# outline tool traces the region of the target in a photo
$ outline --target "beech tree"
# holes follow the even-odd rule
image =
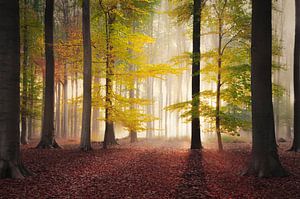
[[[23,166],[20,155],[20,131],[19,127],[20,115],[20,58],[19,13],[19,1],[15,0],[9,1],[1,1],[0,12],[1,21],[0,22],[0,76],[0,143],[0,179],[5,178],[23,178],[31,173]]]
[[[84,65],[83,86],[84,91],[83,92],[83,103],[82,122],[81,141],[80,146],[81,150],[87,151],[91,150],[91,105],[92,101],[91,97],[92,67],[91,45],[90,24],[90,0],[83,0],[82,5],[82,19],[83,23],[82,27],[83,39],[84,58],[83,56]]]
[[[290,150],[293,151],[300,152],[300,121],[299,123],[300,115],[300,53],[300,2],[297,0],[295,0],[296,12],[296,18],[295,37],[294,58],[294,135],[293,144]]]
[[[252,158],[248,169],[244,174],[252,174],[261,177],[285,176],[287,174],[281,164],[278,155],[275,134],[273,109],[272,100],[272,77],[271,79],[272,71],[272,0],[267,0],[263,1],[259,0],[252,0],[252,38],[251,59],[252,63],[251,74],[252,113],[252,132],[253,136],[252,145]]]
[[[54,0],[46,0],[45,16],[44,20],[45,28],[45,46],[46,68],[45,93],[44,102],[44,107],[43,120],[42,125],[41,140],[37,147],[38,148],[58,148],[59,146],[55,140],[54,117],[54,61],[53,38],[53,24]]]
[[[200,132],[200,121],[199,106],[200,78],[200,47],[201,13],[201,0],[194,0],[193,19],[193,51],[192,72],[192,125],[191,147],[191,149],[198,149],[202,148]]]

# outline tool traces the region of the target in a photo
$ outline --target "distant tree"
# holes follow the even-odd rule
[[[295,37],[294,58],[294,136],[292,148],[289,150],[293,151],[300,152],[300,121],[299,123],[300,115],[300,2],[299,0],[295,0],[296,12],[296,27],[295,32],[296,30]]]
[[[245,174],[251,174],[262,177],[285,176],[287,173],[283,168],[279,160],[275,138],[274,120],[272,100],[272,78],[271,80],[272,72],[272,0],[267,0],[263,1],[259,0],[252,0],[252,43],[251,56],[252,63],[251,80],[252,108],[252,130],[253,134],[252,153],[252,159],[248,169]]]
[[[54,117],[54,67],[53,32],[53,24],[54,0],[46,0],[45,17],[45,45],[46,67],[45,93],[44,102],[44,109],[42,127],[41,140],[37,147],[38,148],[57,148],[59,147],[55,140]]]
[[[9,1],[1,1],[0,12],[1,21],[0,22],[1,29],[0,30],[0,108],[0,178],[22,178],[30,174],[25,167],[24,167],[20,158],[20,131],[19,127],[20,115],[20,58],[19,13],[19,1],[15,0]]]
[[[29,51],[28,46],[29,48],[28,41],[28,30],[29,32],[28,25],[28,15],[27,17],[28,9],[28,4],[27,0],[24,0],[23,3],[23,22],[24,27],[22,31],[23,33],[23,50],[22,79],[22,88],[21,109],[21,144],[28,144],[27,123],[27,117],[28,97],[27,89],[28,83],[28,77],[27,79],[28,73],[28,60],[29,56],[28,53]]]
[[[200,44],[201,17],[201,0],[194,0],[193,15],[193,51],[192,72],[192,128],[191,145],[191,149],[198,149],[202,148],[200,132],[200,121],[199,106],[200,80]]]
[[[90,23],[90,0],[83,0],[82,5],[82,25],[83,43],[84,55],[83,59],[84,63],[83,87],[83,105],[82,120],[81,141],[80,146],[81,150],[88,151],[92,149],[91,146],[91,110],[92,98],[91,94],[92,70],[92,57],[91,46]]]

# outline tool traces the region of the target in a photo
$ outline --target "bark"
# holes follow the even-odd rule
[[[110,37],[110,35],[112,31],[112,25],[114,21],[114,17],[107,13],[105,14],[106,20],[106,48],[107,52],[106,57],[106,87],[105,85],[106,90],[105,103],[106,101],[105,116],[105,131],[103,148],[106,149],[108,145],[113,145],[117,144],[117,142],[115,138],[114,123],[112,120],[112,111],[113,106],[112,102],[113,92],[113,84],[112,80],[113,74],[113,68],[112,47]]]
[[[84,151],[88,151],[92,149],[91,144],[91,100],[92,102],[91,95],[92,70],[92,53],[91,46],[90,23],[90,0],[83,0],[82,5],[82,19],[83,23],[82,28],[83,38],[84,58],[83,56],[84,63],[83,88],[83,102],[82,123],[81,140],[80,145],[80,149]]]
[[[31,111],[31,112],[28,117],[28,139],[31,140],[34,134],[34,112],[33,114],[34,108],[34,97],[33,93],[35,88],[34,89],[35,79],[35,68],[32,64],[31,66],[30,79],[30,84],[29,101],[29,108]]]
[[[130,142],[132,143],[137,142],[137,132],[134,130],[130,130]],[[134,89],[130,89],[129,92],[129,98],[132,99],[135,97]],[[130,109],[134,109],[135,108],[133,103],[132,105],[131,103]],[[134,67],[132,65],[130,68],[130,71],[134,71]]]
[[[200,42],[201,36],[200,38],[201,22],[201,0],[194,0],[193,13],[193,53],[192,74],[192,126],[191,147],[191,149],[200,149],[202,148],[200,131],[200,124],[199,104],[200,97],[199,99],[200,89]]]
[[[216,131],[218,143],[218,149],[219,151],[223,151],[223,146],[221,137],[220,122],[221,118],[220,117],[221,96],[221,77],[222,59],[222,38],[223,32],[222,16],[219,16],[219,27],[218,38],[219,36],[218,45],[218,63],[217,82],[217,86],[216,105]]]
[[[300,152],[300,121],[299,123],[300,117],[300,2],[297,0],[295,0],[296,12],[296,25],[295,32],[296,30],[295,37],[294,58],[294,135],[293,144],[290,150],[293,151]]]
[[[20,118],[20,49],[19,22],[19,1],[15,0],[8,1],[1,1],[0,12],[0,54],[0,132],[0,179],[5,178],[23,178],[31,173],[24,167],[24,166],[21,160],[20,149],[20,144],[19,140],[20,136],[19,124]]]
[[[53,24],[54,0],[46,0],[45,17],[45,44],[46,66],[46,74],[45,87],[44,108],[42,128],[41,138],[40,142],[36,148],[59,148],[59,145],[55,142],[54,121],[54,75],[55,71],[54,64],[53,38]]]
[[[60,121],[61,119],[60,117],[61,113],[60,109],[61,111],[61,86],[60,82],[57,82],[57,87],[56,98],[57,96],[56,101],[56,115],[55,119],[56,123],[56,132],[58,137],[62,136],[61,135],[61,128],[60,123],[61,125]]]
[[[75,76],[75,98],[76,98],[74,106],[74,129],[76,137],[78,137],[77,122],[78,119],[76,118],[78,118],[77,113],[78,115],[77,110],[78,102],[77,104],[78,92],[78,77],[77,79],[78,75],[76,71]]]
[[[63,92],[63,97],[64,95],[63,102],[63,122],[62,127],[61,136],[66,139],[68,134],[68,77],[67,68],[67,64],[65,64],[64,67],[64,75]]]
[[[74,133],[74,114],[73,116],[74,112],[74,102],[73,104],[74,96],[74,79],[72,75],[71,84],[71,98],[72,102],[71,104],[69,116],[70,120],[70,130],[71,128],[70,134],[71,138],[75,138]]]
[[[96,135],[100,132],[100,121],[98,120],[100,116],[100,109],[96,106],[94,107],[93,108],[93,112],[92,116],[93,114],[92,127],[92,132],[95,136]],[[94,87],[99,87],[100,78],[96,77],[94,79]]]
[[[260,177],[266,177],[283,176],[287,175],[280,162],[278,155],[275,137],[274,118],[272,100],[272,78],[271,80],[272,72],[272,24],[271,26],[272,19],[271,15],[272,5],[272,0],[267,0],[263,1],[259,0],[252,0],[252,7],[253,11],[252,16],[252,46],[251,51],[252,55],[251,58],[252,62],[251,77],[252,111],[252,129],[253,133],[252,154],[252,158],[248,169],[244,174],[254,175]]]
[[[23,38],[24,36],[23,43],[23,74],[22,72],[23,80],[22,82],[23,88],[21,103],[22,104],[21,109],[21,144],[25,145],[28,144],[27,124],[27,119],[28,99],[28,94],[27,90],[28,82],[27,76],[28,72],[28,60],[29,56],[28,39],[28,24],[27,8],[28,4],[27,0],[24,0],[24,10],[23,14],[24,19]]]

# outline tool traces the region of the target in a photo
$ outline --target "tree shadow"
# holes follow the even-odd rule
[[[204,199],[213,198],[209,193],[209,191],[207,187],[207,183],[205,179],[205,175],[203,163],[203,155],[201,150],[190,150],[189,153],[187,160],[187,164],[184,172],[182,176],[181,175],[181,180],[180,184],[177,188],[175,198],[185,198]]]

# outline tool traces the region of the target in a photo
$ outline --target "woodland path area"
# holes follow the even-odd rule
[[[292,175],[286,178],[264,179],[258,179],[254,177],[243,177],[238,174],[244,167],[250,152],[250,147],[246,144],[225,144],[225,152],[219,153],[213,149],[206,149],[201,152],[187,150],[189,142],[175,141],[161,141],[155,140],[155,142],[143,141],[133,144],[123,144],[107,150],[100,149],[99,144],[94,143],[92,152],[80,152],[75,144],[70,142],[64,144],[64,149],[56,150],[48,150],[32,149],[33,145],[28,145],[22,149],[24,162],[35,175],[22,180],[14,180],[8,179],[0,181],[0,198],[108,198],[148,198],[196,198],[300,198],[300,155],[280,150],[282,162]]]

